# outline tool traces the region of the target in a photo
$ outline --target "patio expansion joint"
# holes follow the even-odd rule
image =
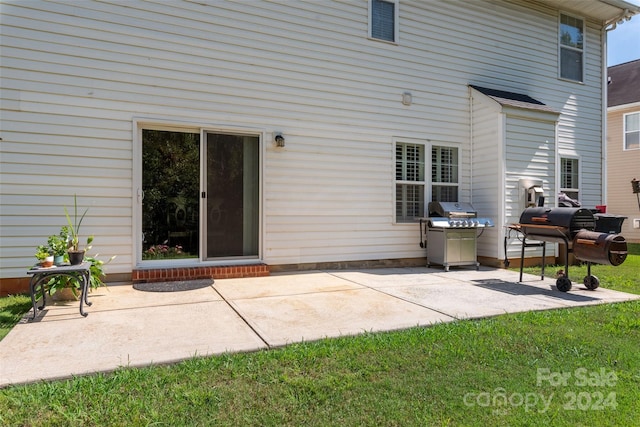
[[[231,310],[233,310],[236,314],[251,330],[264,344],[269,350],[272,346],[260,332],[246,319],[238,309],[236,309],[235,305],[230,302],[219,290],[213,287],[214,291],[218,294]]]

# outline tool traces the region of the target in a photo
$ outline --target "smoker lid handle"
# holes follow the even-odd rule
[[[547,223],[549,222],[548,218],[544,217],[533,217],[530,219],[534,222],[542,222]]]
[[[585,245],[596,246],[598,245],[598,242],[594,240],[582,239],[576,239],[576,243]]]
[[[550,229],[563,231],[566,230],[566,227],[557,226],[553,225],[548,225],[528,224],[515,224],[520,227],[518,228],[525,229],[529,228],[536,229]]]

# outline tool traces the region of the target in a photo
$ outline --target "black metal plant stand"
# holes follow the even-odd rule
[[[79,311],[82,316],[86,317],[88,313],[84,312],[83,305],[91,306],[93,304],[88,301],[88,291],[90,280],[90,272],[91,262],[84,262],[77,265],[68,265],[45,268],[34,267],[27,271],[27,274],[31,276],[29,288],[33,307],[33,315],[32,319],[35,319],[38,310],[44,310],[46,303],[45,292],[49,291],[47,284],[52,277],[59,276],[64,276],[69,277],[77,281],[81,290]],[[42,293],[42,305],[38,307],[36,297],[38,287]]]

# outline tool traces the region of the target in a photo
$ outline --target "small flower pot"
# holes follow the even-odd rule
[[[84,255],[86,253],[83,251],[68,251],[70,265],[78,265],[82,263],[84,259]]]
[[[54,257],[52,256],[50,256],[41,261],[40,266],[45,268],[53,266],[54,262]]]
[[[55,255],[54,258],[54,264],[58,266],[64,264],[64,255]]]

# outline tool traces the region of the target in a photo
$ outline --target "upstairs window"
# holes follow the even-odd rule
[[[578,82],[583,82],[584,54],[584,23],[582,19],[563,14],[561,13],[559,27],[559,45],[560,67],[560,78]]]
[[[369,9],[370,13],[369,26],[369,36],[372,38],[390,42],[397,42],[397,29],[398,7],[397,0],[370,0]]]
[[[579,200],[579,160],[576,158],[560,158],[560,164],[561,168],[560,175],[561,186],[560,191],[565,194],[570,198],[574,200]]]
[[[627,114],[624,117],[624,150],[629,150],[640,149],[640,111],[635,113]]]

